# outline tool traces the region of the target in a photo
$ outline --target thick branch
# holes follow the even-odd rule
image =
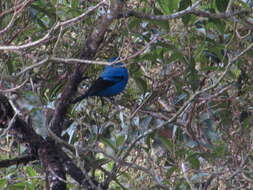
[[[242,10],[233,12],[219,13],[212,13],[200,10],[193,10],[189,13],[192,14],[193,14],[197,16],[204,17],[212,18],[217,19],[227,19],[237,15],[242,15],[247,14],[250,12],[247,10]]]
[[[65,173],[69,172],[71,176],[81,184],[85,184],[88,188],[87,181],[85,179],[85,175],[71,160],[60,148],[49,140],[44,140],[43,138],[36,134],[32,127],[30,126],[18,116],[14,118],[14,112],[7,98],[0,94],[0,128],[6,128],[6,125],[12,121],[9,130],[10,134],[14,135],[20,143],[26,144],[29,150],[31,155],[27,157],[14,159],[15,160],[8,160],[0,161],[0,167],[7,167],[10,165],[21,163],[25,163],[31,160],[40,159],[45,170],[48,181],[51,189],[57,189],[62,190],[66,189],[65,177]],[[91,180],[93,183],[98,184],[95,180]]]
[[[32,155],[27,155],[29,156],[25,156],[12,159],[2,160],[0,162],[0,168],[5,168],[13,165],[26,164],[30,162],[31,161],[32,161],[36,160],[36,157]]]
[[[128,17],[132,16],[143,19],[153,20],[162,21],[166,21],[179,18],[183,18],[181,17],[188,14],[192,14],[200,17],[204,17],[218,19],[227,19],[237,15],[240,15],[247,14],[251,11],[246,10],[242,10],[233,12],[219,13],[211,13],[206,11],[198,10],[195,9],[196,6],[192,6],[184,10],[174,13],[170,15],[155,15],[138,12],[132,10],[125,13],[120,16],[124,17]]]
[[[74,163],[72,159],[69,158],[65,152],[61,151],[60,153],[59,151],[60,157],[60,159],[63,164],[64,167],[67,173],[80,184],[81,184],[83,188],[84,186],[86,190],[91,190],[95,189],[99,190],[101,189],[105,189],[107,188],[102,188],[100,184],[94,179],[90,178],[87,174],[83,173]]]
[[[83,73],[87,67],[87,65],[79,64],[77,64],[72,75],[70,77],[64,89],[61,97],[56,107],[56,109],[52,120],[50,124],[50,127],[53,132],[58,136],[60,136],[62,129],[64,119],[66,115],[69,104],[72,96],[76,93],[78,85],[81,81],[81,80]],[[95,25],[94,29],[90,36],[87,39],[81,51],[80,58],[83,59],[91,59],[95,56],[96,52],[104,37],[106,31],[108,27],[112,22],[112,21],[118,17],[118,15],[122,10],[123,4],[122,2],[117,0],[114,4],[113,2],[111,8],[106,15],[103,16]]]

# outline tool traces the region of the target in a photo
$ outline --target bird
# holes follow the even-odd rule
[[[106,66],[103,71],[100,75],[98,79],[94,82],[84,94],[78,97],[70,103],[74,104],[86,98],[91,96],[106,97],[112,97],[121,93],[125,88],[128,82],[128,71],[127,69],[122,62],[118,62],[114,64]],[[119,57],[114,57],[109,59],[109,62],[113,62],[117,60],[118,58]]]

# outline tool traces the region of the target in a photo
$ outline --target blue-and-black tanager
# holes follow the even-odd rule
[[[118,62],[114,64],[109,66],[106,66],[104,70],[100,75],[99,77],[85,93],[74,100],[71,102],[74,104],[78,102],[87,97],[92,96],[107,97],[111,97],[116,95],[122,92],[125,88],[127,84],[128,80],[128,72],[127,68],[124,67],[122,62]],[[117,61],[117,57],[109,58],[109,62]]]

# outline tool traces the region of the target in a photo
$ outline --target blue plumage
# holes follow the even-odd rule
[[[75,99],[72,103],[76,103],[81,100],[90,96],[109,97],[114,96],[122,92],[125,88],[127,84],[128,80],[128,73],[127,69],[123,66],[123,63],[119,62],[110,66],[106,66],[104,70],[100,75],[100,76],[92,85],[86,92],[85,94]],[[117,58],[112,58],[108,60],[111,62],[116,61]]]

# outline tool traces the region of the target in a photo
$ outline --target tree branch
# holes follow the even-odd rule
[[[58,136],[60,136],[62,129],[64,119],[67,112],[67,109],[71,100],[71,97],[76,93],[78,85],[81,81],[83,73],[87,67],[87,65],[81,64],[77,64],[65,87],[63,91],[60,99],[56,106],[55,112],[51,122],[50,125],[51,130]],[[108,10],[108,13],[101,18],[95,25],[96,26],[91,34],[87,39],[82,49],[79,57],[82,59],[91,59],[95,56],[96,52],[104,37],[106,31],[108,27],[112,22],[113,20],[117,18],[119,13],[122,12],[123,5],[122,1],[115,0],[115,3],[111,3],[112,7]]]
[[[9,14],[15,11],[15,10],[18,11],[21,7],[21,9],[25,6],[23,5],[28,6],[29,5],[34,1],[36,0],[28,0],[26,1],[25,1],[11,8],[0,13],[0,19],[7,14]]]
[[[227,19],[237,15],[247,14],[251,12],[248,10],[242,10],[233,12],[217,13],[212,13],[205,11],[200,10],[196,10],[200,3],[200,1],[195,2],[192,6],[187,8],[187,9],[174,13],[170,15],[157,15],[147,14],[139,12],[137,12],[133,10],[127,11],[127,12],[120,15],[122,17],[128,17],[133,16],[138,18],[151,20],[162,21],[166,21],[179,18],[183,18],[181,17],[188,14],[192,14],[200,17],[204,17],[218,19]]]
[[[14,13],[10,21],[6,27],[4,29],[0,30],[0,35],[1,35],[6,32],[13,26],[14,22],[15,21],[17,16],[23,11],[24,11],[25,7],[31,3],[31,1],[29,0],[30,1],[25,1],[22,5],[21,3],[21,7],[16,7],[18,8],[14,9]]]
[[[196,1],[193,5],[189,7],[184,10],[174,13],[170,15],[155,15],[142,13],[131,10],[124,13],[119,16],[122,17],[128,17],[133,16],[139,18],[147,19],[152,20],[165,21],[173,19],[180,18],[184,15],[188,14],[193,10],[199,6],[201,2],[201,0]]]
[[[24,73],[32,69],[40,66],[50,61],[54,63],[58,63],[73,64],[77,63],[82,64],[87,64],[106,65],[111,65],[117,62],[123,62],[129,59],[131,59],[139,55],[145,51],[147,49],[157,40],[159,36],[157,35],[141,49],[134,53],[132,55],[125,58],[123,58],[113,62],[99,61],[89,60],[73,58],[69,58],[53,57],[47,57],[36,63],[27,67],[18,73],[17,72],[17,76],[19,76]],[[0,91],[1,93],[1,89]]]
[[[0,50],[11,51],[17,50],[21,50],[29,48],[43,44],[49,41],[53,33],[62,27],[68,27],[79,22],[85,17],[95,10],[100,6],[105,3],[105,0],[103,0],[95,6],[89,9],[84,13],[76,17],[63,22],[59,22],[52,28],[49,31],[45,36],[40,39],[33,42],[28,43],[26,44],[14,46],[0,46]]]
[[[28,155],[26,156],[20,157],[12,159],[2,160],[0,162],[0,168],[6,168],[13,165],[27,164],[28,162],[36,160],[36,157],[32,155]]]
[[[86,173],[85,175],[81,169],[76,166],[73,162],[53,141],[49,139],[45,140],[40,136],[36,134],[32,127],[30,126],[18,116],[16,115],[15,119],[11,119],[15,116],[14,111],[6,97],[0,94],[0,127],[3,128],[10,122],[9,133],[15,136],[19,143],[23,143],[27,145],[30,155],[25,157],[11,160],[6,160],[0,161],[0,167],[7,167],[11,165],[20,163],[24,163],[28,162],[32,160],[40,159],[42,165],[45,170],[46,174],[46,178],[49,183],[51,188],[57,190],[57,189],[62,190],[66,189],[66,172],[69,172],[72,178],[79,182],[80,184],[84,184],[87,189],[92,190],[91,185],[87,181]],[[99,184],[95,179],[89,178],[93,183],[99,186]]]

